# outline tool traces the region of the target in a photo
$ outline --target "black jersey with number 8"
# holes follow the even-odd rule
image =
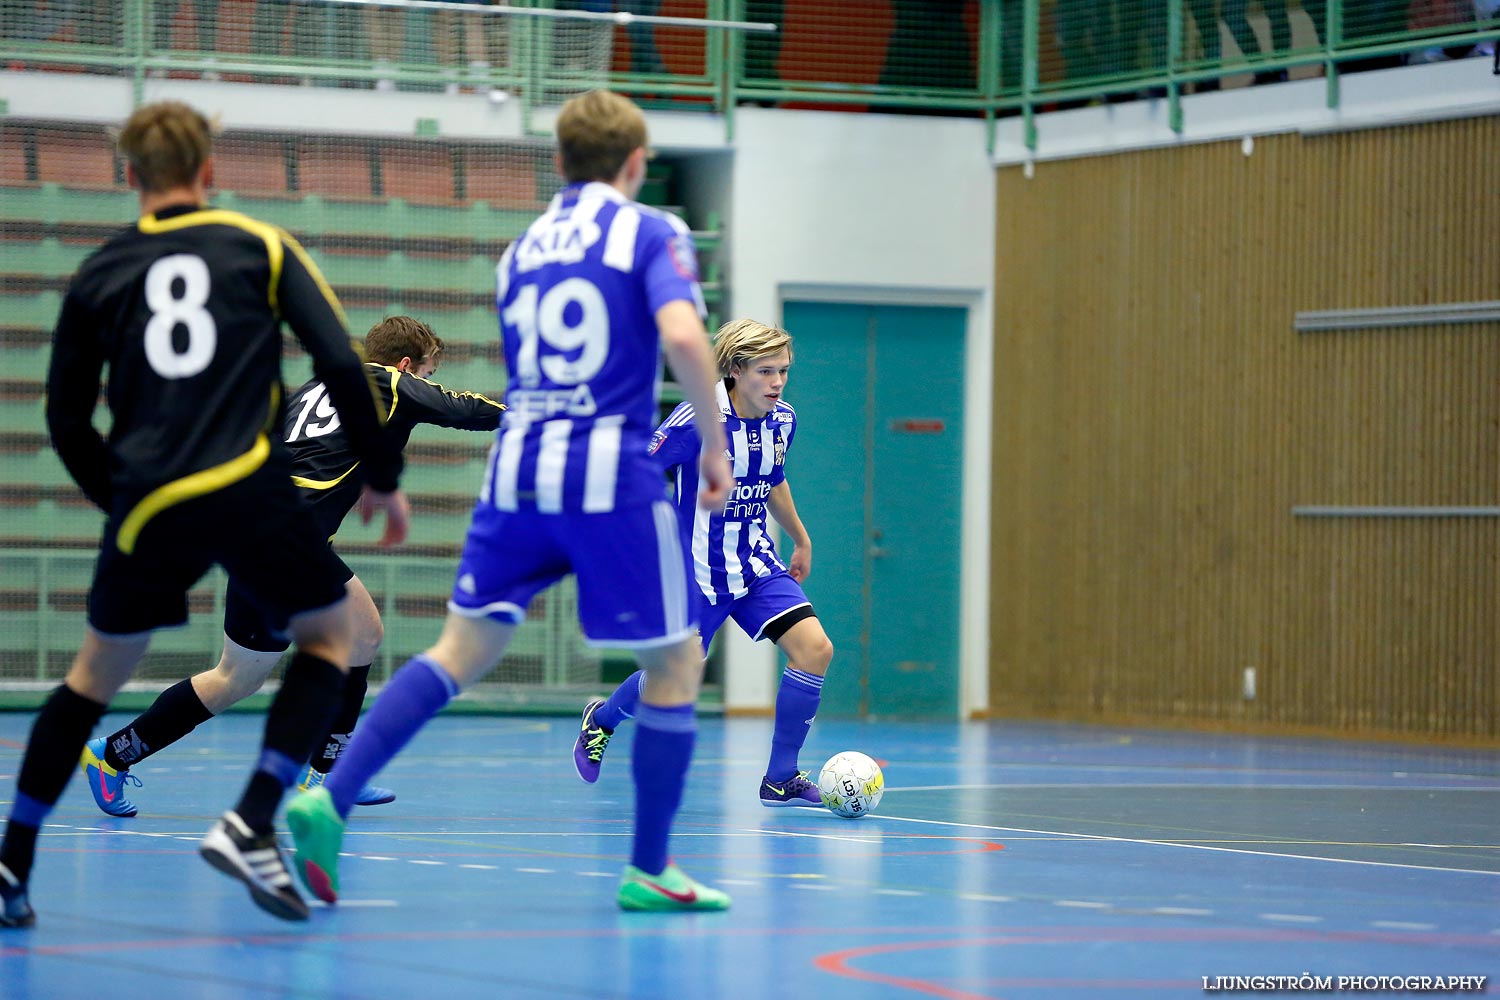
[[[120,521],[122,551],[149,517],[177,503],[224,488],[266,465],[288,462],[280,430],[281,322],[286,322],[314,360],[315,369],[339,408],[354,448],[363,459],[366,481],[379,490],[395,489],[401,466],[399,446],[382,431],[378,397],[348,336],[342,310],[318,270],[294,239],[278,228],[234,212],[180,206],[145,217],[107,242],[83,263],[68,290],[55,334],[48,379],[47,421],[58,454],[86,494]],[[90,424],[103,366],[108,365],[108,401],[113,420],[106,445]]]

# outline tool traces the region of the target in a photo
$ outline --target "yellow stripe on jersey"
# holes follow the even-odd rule
[[[249,451],[226,462],[167,483],[146,495],[124,518],[117,535],[117,548],[126,555],[131,555],[139,535],[151,518],[178,504],[217,491],[245,478],[262,466],[271,452],[267,435],[260,434]]]
[[[355,462],[350,468],[336,478],[329,480],[313,480],[297,476],[290,477],[294,484],[303,488],[317,490],[327,490],[336,486],[350,475],[359,466],[360,462]]]
[[[153,215],[142,216],[138,222],[139,231],[149,234],[158,234],[203,225],[226,225],[241,229],[258,237],[266,244],[270,269],[270,279],[268,285],[268,302],[273,311],[278,309],[277,293],[284,257],[283,241],[290,241],[297,251],[301,250],[290,237],[277,227],[254,219],[237,212],[220,209],[202,209],[195,212],[162,220]],[[322,288],[321,276],[314,273]],[[344,315],[339,310],[341,320]]]
[[[385,417],[385,422],[389,422],[390,418],[394,416],[399,398],[398,383],[402,372],[398,369],[391,366],[381,366],[391,373],[390,381],[390,385],[392,396],[390,407]]]

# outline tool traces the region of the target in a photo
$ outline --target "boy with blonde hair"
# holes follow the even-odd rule
[[[782,397],[792,362],[792,338],[786,331],[747,318],[725,324],[715,337],[715,356],[722,381],[717,390],[716,418],[723,426],[737,483],[721,509],[711,512],[684,502],[696,490],[692,461],[702,444],[694,429],[693,404],[682,402],[658,428],[650,447],[661,466],[676,473],[676,507],[684,545],[692,554],[703,652],[724,620],[731,617],[754,639],[775,642],[789,658],[778,688],[771,754],[758,792],[762,806],[822,806],[815,782],[798,766],[798,757],[820,703],[822,685],[834,650],[801,586],[811,570],[811,540],[795,509],[785,470],[786,457],[796,430],[796,412]],[[586,783],[597,781],[603,754],[616,727],[636,712],[643,677],[638,673],[625,680],[610,697],[588,703],[574,749],[575,768]],[[782,562],[766,529],[768,512],[794,542],[790,560]]]

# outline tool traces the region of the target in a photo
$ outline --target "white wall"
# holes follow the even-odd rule
[[[735,116],[733,186],[725,226],[733,314],[779,321],[787,298],[969,306],[966,370],[962,551],[969,554],[961,567],[960,652],[963,676],[961,699],[965,712],[987,707],[990,447],[994,234],[994,180],[982,122],[925,117],[743,108]],[[730,624],[725,699],[729,709],[769,708],[776,686],[775,650],[770,643],[755,644]]]

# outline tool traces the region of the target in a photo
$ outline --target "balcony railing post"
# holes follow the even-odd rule
[[[146,68],[145,63],[150,47],[149,25],[152,13],[150,9],[152,2],[165,2],[165,0],[125,0],[122,11],[122,41],[124,53],[128,58],[132,83],[132,107],[139,107],[144,102]]]
[[[1337,108],[1340,103],[1340,77],[1338,65],[1333,56],[1343,43],[1342,33],[1344,0],[1327,0],[1324,29],[1325,57],[1326,103],[1329,108]]]
[[[1036,128],[1034,103],[1039,83],[1039,38],[1040,0],[1023,0],[1023,22],[1024,26],[1022,80],[1024,138],[1027,149],[1034,151],[1037,147],[1038,137]]]
[[[996,108],[995,103],[1001,84],[1001,33],[1005,30],[1000,11],[1001,3],[1008,0],[982,0],[980,7],[978,59],[978,75],[981,95],[984,101],[983,113],[986,124],[986,152],[993,155],[996,130]]]
[[[1183,0],[1169,0],[1168,9],[1167,65],[1166,70],[1168,79],[1167,86],[1169,106],[1169,126],[1174,133],[1181,134],[1183,127],[1179,74],[1183,62],[1184,36]]]

